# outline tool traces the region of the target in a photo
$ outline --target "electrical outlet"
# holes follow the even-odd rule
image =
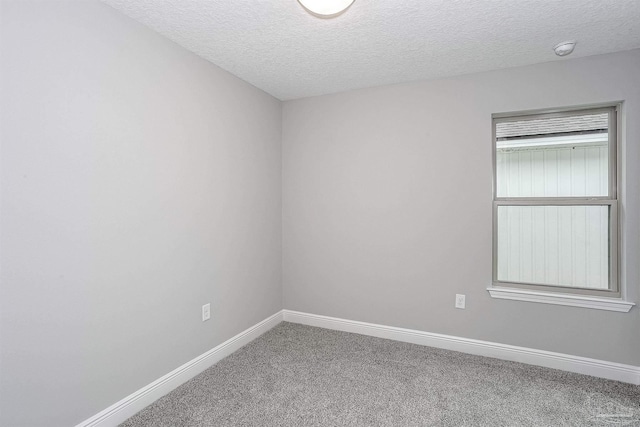
[[[210,303],[208,303],[202,306],[202,320],[203,322],[210,319]]]
[[[461,294],[456,294],[455,305],[455,307],[461,309],[465,309],[465,295]]]

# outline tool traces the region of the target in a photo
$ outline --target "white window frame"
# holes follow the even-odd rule
[[[607,104],[593,106],[494,114],[492,116],[492,158],[493,174],[492,285],[487,289],[493,298],[517,300],[628,312],[634,304],[621,299],[622,293],[619,278],[619,256],[618,185],[618,150],[620,130],[620,122],[619,118],[620,104]],[[607,196],[590,197],[498,197],[497,188],[497,152],[496,127],[497,123],[529,119],[563,117],[580,113],[604,113],[609,113],[608,141],[609,147],[609,163],[608,192]],[[609,289],[597,289],[544,284],[498,281],[498,206],[593,206],[608,206],[610,215],[609,222]]]

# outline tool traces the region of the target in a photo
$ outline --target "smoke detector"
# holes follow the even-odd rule
[[[554,48],[556,55],[561,56],[561,57],[566,56],[572,53],[575,47],[576,43],[575,41],[565,41],[556,45]]]

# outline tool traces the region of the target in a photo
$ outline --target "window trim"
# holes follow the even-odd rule
[[[620,283],[620,254],[618,194],[619,172],[618,164],[620,160],[618,156],[618,148],[620,132],[620,116],[621,102],[598,105],[492,114],[491,118],[492,132],[492,211],[492,285],[488,290],[493,298],[517,299],[529,301],[607,309],[611,304],[592,304],[593,300],[611,301],[615,299],[620,300],[622,296],[622,287]],[[608,141],[609,145],[609,161],[608,194],[604,196],[550,198],[533,197],[497,197],[497,155],[496,124],[527,119],[566,117],[580,113],[604,113],[609,113]],[[609,285],[609,289],[599,289],[542,284],[509,282],[498,280],[498,238],[497,215],[499,206],[609,206]],[[632,307],[628,306],[627,311]]]
[[[559,305],[569,306],[628,313],[636,303],[617,298],[609,298],[597,297],[574,294],[566,294],[558,292],[543,292],[535,290],[522,289],[494,286],[486,288],[492,298],[507,300],[511,300]]]

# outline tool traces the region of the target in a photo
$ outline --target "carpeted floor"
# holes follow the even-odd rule
[[[497,426],[640,426],[640,387],[576,374],[359,335],[322,329],[285,322],[157,401],[122,424],[127,427],[154,426]]]

